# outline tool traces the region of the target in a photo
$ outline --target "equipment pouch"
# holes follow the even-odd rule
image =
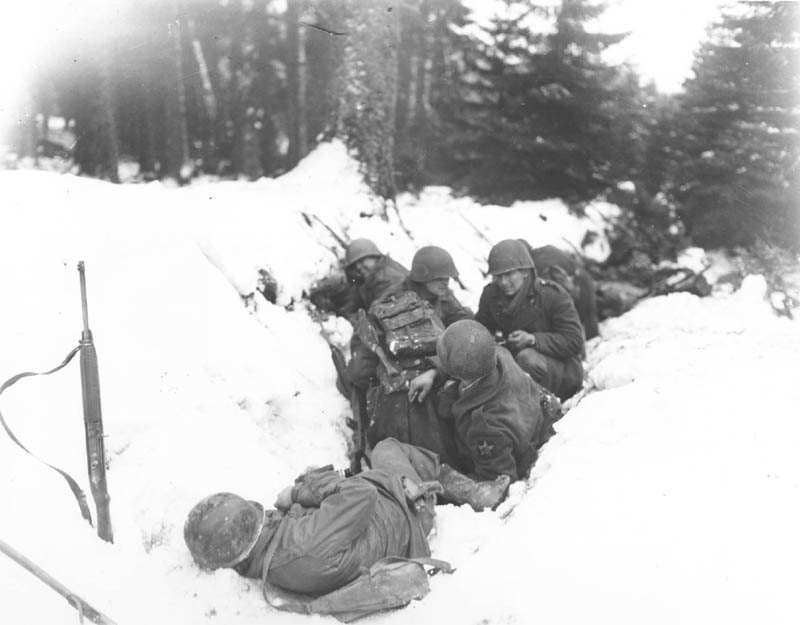
[[[431,304],[412,291],[404,291],[387,297],[374,303],[370,309],[370,313],[378,322],[383,330],[385,343],[389,352],[396,357],[400,358],[433,356],[436,351],[436,342],[444,330],[444,325]]]

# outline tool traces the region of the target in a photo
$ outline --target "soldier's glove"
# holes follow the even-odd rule
[[[430,481],[418,483],[404,476],[401,479],[405,496],[410,507],[415,510],[419,511],[422,507],[432,507],[435,502],[435,495],[443,493],[443,486],[437,481]]]
[[[338,491],[341,483],[345,478],[342,472],[336,471],[330,465],[320,469],[316,469],[305,473],[298,478],[292,490],[292,501],[306,507],[318,507],[324,499]]]

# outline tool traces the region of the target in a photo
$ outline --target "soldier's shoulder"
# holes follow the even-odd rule
[[[570,297],[569,294],[563,286],[552,280],[543,278],[538,278],[537,281],[541,290],[551,296],[563,296]]]
[[[384,255],[384,267],[393,271],[405,277],[409,274],[409,270],[404,266],[400,263],[388,255]]]
[[[489,298],[493,298],[499,296],[500,290],[498,286],[494,282],[490,282],[484,286],[481,295],[481,300],[485,297]]]

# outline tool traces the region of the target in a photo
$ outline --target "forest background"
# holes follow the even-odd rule
[[[737,2],[726,5],[696,53],[692,73],[678,93],[664,94],[640,77],[632,64],[610,62],[607,50],[624,40],[627,34],[600,32],[596,25],[606,6],[585,0],[547,1],[505,0],[494,18],[478,22],[462,0],[159,0],[122,4],[109,27],[69,34],[40,67],[27,93],[6,166],[27,160],[60,159],[79,173],[118,182],[121,162],[136,163],[134,181],[170,179],[181,185],[200,175],[254,179],[286,173],[319,142],[337,136],[357,155],[369,186],[390,206],[398,192],[440,184],[484,201],[505,204],[524,199],[562,198],[578,213],[591,199],[607,199],[624,209],[617,230],[620,254],[642,249],[655,263],[687,245],[800,249],[798,190],[800,87],[798,56],[800,6],[795,2]]]

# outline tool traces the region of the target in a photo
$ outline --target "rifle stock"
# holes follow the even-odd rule
[[[99,537],[108,542],[113,542],[113,534],[110,516],[110,499],[107,488],[102,416],[100,399],[99,376],[97,355],[88,321],[84,262],[77,264],[80,277],[83,319],[83,328],[80,344],[80,364],[88,472],[91,490],[97,512],[97,529]]]
[[[380,340],[374,327],[366,315],[364,309],[359,309],[356,327],[356,332],[359,337],[369,349],[374,352],[386,370],[390,377],[400,376],[401,372],[389,359],[380,343]]]

